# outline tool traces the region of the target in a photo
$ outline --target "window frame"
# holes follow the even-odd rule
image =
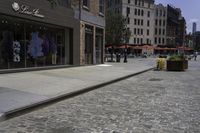
[[[89,10],[90,9],[90,0],[83,0],[82,2],[83,2],[82,5],[83,8],[87,10]],[[86,2],[85,4],[84,1]],[[86,4],[86,5],[85,5]]]
[[[102,16],[104,16],[105,12],[105,1],[103,0],[99,0],[99,14]]]

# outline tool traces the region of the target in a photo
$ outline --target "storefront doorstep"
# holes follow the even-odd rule
[[[56,66],[52,66],[38,67],[25,68],[13,69],[4,69],[0,70],[0,74],[17,73],[22,72],[37,71],[45,70],[56,69],[67,68],[74,67],[78,67],[75,65],[58,65]]]

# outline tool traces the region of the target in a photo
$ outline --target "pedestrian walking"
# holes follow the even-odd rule
[[[198,53],[196,50],[194,53],[194,60],[196,61]]]

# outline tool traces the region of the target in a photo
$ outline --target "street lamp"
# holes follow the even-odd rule
[[[126,29],[125,38],[125,43],[124,56],[124,63],[125,63],[129,62],[127,60],[127,50],[128,36],[128,29]]]
[[[125,63],[129,62],[127,60],[127,44],[125,44],[124,55],[124,63]]]

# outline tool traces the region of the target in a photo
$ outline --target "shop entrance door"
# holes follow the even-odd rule
[[[89,26],[86,26],[85,33],[85,64],[93,64],[93,27]]]
[[[96,60],[96,64],[101,64],[103,61],[103,29],[97,28],[96,29],[96,38],[95,51],[96,57],[95,55],[96,59],[95,62]]]

